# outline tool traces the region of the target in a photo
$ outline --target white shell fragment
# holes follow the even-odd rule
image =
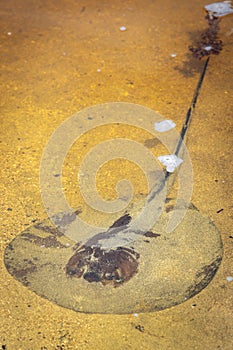
[[[156,122],[154,126],[155,130],[160,132],[164,132],[168,131],[176,126],[176,124],[171,120],[162,120],[164,121]]]
[[[222,2],[218,2],[214,3],[204,6],[206,11],[211,15],[213,15],[216,17],[222,17],[230,14],[233,13],[232,2],[230,1],[224,1]]]
[[[179,158],[174,154],[171,155],[159,156],[158,159],[166,168],[167,172],[171,172],[170,173],[174,172],[175,168],[177,168],[183,161],[183,160]]]
[[[233,277],[231,276],[227,276],[226,279],[228,282],[232,282],[233,281]]]

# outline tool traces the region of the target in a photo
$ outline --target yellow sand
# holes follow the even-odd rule
[[[223,19],[221,25],[221,38],[224,43],[224,48],[220,55],[211,59],[197,105],[189,136],[189,149],[194,171],[194,188],[192,201],[203,214],[211,218],[221,232],[224,246],[224,258],[218,273],[206,289],[190,300],[173,308],[159,312],[136,315],[90,315],[78,313],[60,307],[36,295],[10,276],[3,263],[4,250],[13,238],[34,222],[44,220],[47,215],[40,196],[39,179],[39,167],[43,150],[51,134],[61,123],[79,110],[98,103],[121,101],[140,104],[158,111],[165,118],[174,120],[180,129],[193,94],[203,63],[191,58],[187,48],[198,33],[206,27],[202,9],[203,1],[116,1],[49,1],[9,0],[1,4],[0,14],[1,22],[1,181],[1,237],[0,347],[9,350],[45,350],[66,349],[91,350],[150,349],[173,350],[216,349],[227,350],[232,348],[232,283],[226,281],[226,276],[232,276],[232,174],[230,162],[232,158],[232,113],[233,109],[232,56],[232,17]],[[114,168],[117,173],[119,166],[113,162],[113,167],[103,167],[99,185],[107,199],[115,196],[114,188],[117,175],[111,176]],[[146,183],[139,171],[139,178],[133,176],[135,192],[146,192]],[[136,168],[126,163],[123,175],[131,177]],[[83,141],[98,143],[103,137],[100,132]],[[76,203],[82,198],[74,197],[76,186],[67,185],[71,198]],[[144,143],[148,138],[138,132],[137,137],[138,142]],[[129,130],[128,138],[135,138],[135,130]],[[120,26],[126,26],[126,31],[119,31]],[[73,164],[65,165],[72,170]]]

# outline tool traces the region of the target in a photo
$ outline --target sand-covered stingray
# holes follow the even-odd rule
[[[173,174],[167,170],[162,177],[158,177],[147,196],[143,195],[136,196],[126,210],[121,211],[106,218],[102,224],[107,229],[93,232],[91,236],[80,231],[76,232],[77,228],[75,224],[82,215],[82,208],[69,212],[56,213],[53,218],[56,226],[48,219],[29,228],[23,232],[10,243],[5,252],[5,264],[9,272],[24,285],[40,295],[64,307],[77,311],[91,313],[130,313],[154,311],[164,309],[183,302],[199,292],[208,285],[219,267],[222,257],[222,246],[220,234],[212,222],[201,214],[193,205],[181,200],[177,201],[164,193],[172,188],[176,180],[177,170]],[[190,107],[174,151],[174,156],[185,159],[185,147],[183,142],[188,130],[199,92],[209,59],[207,59]],[[123,105],[115,105],[114,113],[117,108],[121,109]],[[73,238],[80,237],[80,241]]]

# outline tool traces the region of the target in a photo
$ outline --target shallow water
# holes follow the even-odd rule
[[[40,195],[39,178],[40,162],[43,150],[54,130],[73,114],[87,107],[100,103],[120,101],[138,104],[155,110],[166,119],[172,119],[180,130],[204,62],[191,58],[187,48],[206,26],[202,9],[203,1],[188,2],[180,1],[148,1],[93,2],[77,3],[73,1],[47,2],[11,0],[1,4],[1,108],[1,146],[2,150],[1,167],[2,228],[1,233],[1,314],[0,345],[9,349],[107,349],[153,349],[232,349],[230,326],[232,322],[232,284],[225,279],[233,273],[230,268],[232,260],[231,249],[232,240],[231,225],[232,205],[230,196],[232,185],[230,161],[232,150],[232,17],[223,19],[219,29],[224,46],[220,55],[211,57],[208,69],[197,104],[188,141],[194,176],[192,201],[202,214],[211,218],[221,234],[224,248],[223,261],[214,279],[203,291],[184,303],[164,311],[134,315],[85,315],[58,306],[36,295],[13,278],[7,271],[3,263],[4,250],[10,242],[28,227],[43,220],[47,217]],[[84,201],[77,187],[77,171],[86,152],[106,139],[106,135],[113,137],[129,138],[146,145],[154,152],[156,144],[154,136],[136,128],[120,128],[116,125],[82,135],[76,155],[68,154],[64,164],[63,185],[69,202],[75,207],[84,206]],[[98,177],[98,191],[106,200],[116,198],[115,184],[123,177],[131,180],[136,193],[145,195],[148,191],[146,178],[138,167],[123,160],[115,160],[101,168]],[[101,212],[97,218],[85,207],[84,215],[99,223],[106,217]],[[120,26],[126,26],[126,31],[119,31]]]

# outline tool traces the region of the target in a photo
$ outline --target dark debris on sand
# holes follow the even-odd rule
[[[219,54],[222,49],[223,44],[222,42],[218,37],[220,18],[218,18],[212,15],[207,14],[205,18],[207,19],[208,23],[208,28],[201,35],[201,39],[197,42],[195,46],[190,46],[189,49],[193,54],[193,56],[199,59],[203,58],[203,57],[212,55],[212,54],[216,55]]]

